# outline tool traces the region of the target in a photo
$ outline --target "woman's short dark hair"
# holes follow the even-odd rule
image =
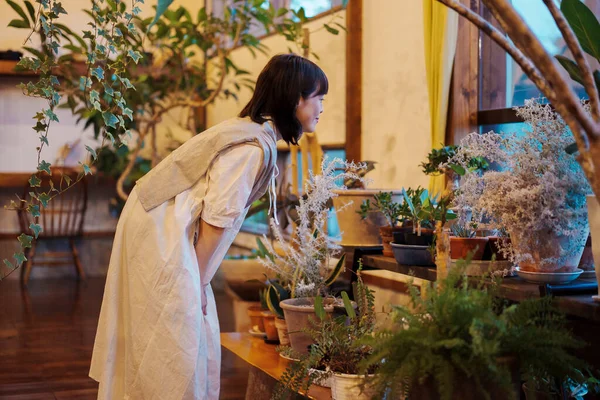
[[[272,120],[277,130],[288,144],[296,144],[302,133],[302,127],[296,116],[296,109],[301,96],[306,99],[313,95],[325,95],[328,91],[328,80],[322,69],[308,59],[295,54],[283,54],[274,56],[267,64],[259,75],[252,98],[238,116],[243,117],[249,117],[255,122],[261,124],[268,120]]]

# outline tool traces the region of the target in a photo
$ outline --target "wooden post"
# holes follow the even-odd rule
[[[346,135],[345,142],[346,158],[351,161],[361,161],[362,119],[362,29],[363,7],[363,0],[352,0],[348,2],[346,14],[347,23],[346,48]]]

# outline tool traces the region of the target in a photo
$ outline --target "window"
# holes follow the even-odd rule
[[[514,131],[515,124],[519,121],[511,107],[522,106],[526,99],[541,97],[541,93],[523,72],[513,59],[509,56],[495,43],[481,32],[480,36],[478,124],[481,132],[488,132],[493,124],[495,128],[507,131]],[[562,55],[573,58],[565,43],[555,22],[542,0],[512,0],[512,4],[542,43],[546,50],[552,55]],[[596,15],[600,15],[600,0],[583,0],[586,4]],[[585,90],[581,85],[573,81],[573,89],[580,98],[588,98]],[[494,25],[499,26],[485,7],[481,11],[483,17]],[[592,69],[599,69],[600,67],[595,59],[588,57]],[[475,42],[471,46],[478,46]]]

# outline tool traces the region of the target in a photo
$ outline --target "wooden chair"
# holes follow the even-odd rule
[[[82,237],[84,219],[87,208],[87,183],[84,177],[79,183],[72,184],[70,188],[50,201],[47,207],[40,210],[41,216],[35,218],[36,222],[42,225],[43,230],[36,239],[32,241],[32,247],[28,249],[25,254],[27,260],[21,272],[22,284],[27,285],[34,264],[42,266],[54,266],[74,264],[79,279],[85,279],[85,274],[81,264],[76,246],[74,241]],[[78,174],[76,170],[64,168],[57,168],[52,170],[52,176],[45,176],[42,180],[42,190],[48,193],[51,180],[54,186],[59,189],[62,175],[69,176],[74,183]],[[37,246],[39,242],[51,240],[66,241],[71,251],[47,251],[36,255]],[[18,213],[21,231],[35,236],[29,227],[35,219],[24,209],[20,209]],[[24,191],[23,199],[31,201],[30,193],[33,189],[27,184]],[[64,180],[62,188],[66,187]]]

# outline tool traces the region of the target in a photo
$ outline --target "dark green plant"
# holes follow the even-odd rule
[[[455,222],[451,227],[451,231],[454,236],[462,238],[472,238],[476,237],[477,231],[477,224],[473,223],[469,223]]]
[[[448,164],[448,162],[456,153],[459,146],[453,145],[449,145],[438,149],[432,149],[427,157],[427,161],[420,164],[425,174],[428,175],[438,176],[447,172],[448,168],[454,172],[461,176],[466,172],[462,166],[454,164]],[[474,157],[469,161],[468,166],[471,171],[479,170],[484,171],[489,168],[489,163],[484,157]],[[440,167],[443,165],[447,165],[447,167]]]
[[[451,199],[445,195],[438,203],[437,196],[432,198],[427,190],[418,187],[416,190],[402,188],[403,196],[403,201],[404,205],[402,209],[402,213],[406,218],[412,222],[413,232],[420,236],[422,227],[433,229],[435,226],[435,221],[442,221],[444,224],[446,220],[451,220],[457,217],[455,213],[448,208]]]
[[[362,280],[359,267],[358,273],[358,279],[353,285],[353,289],[356,306],[356,311],[346,292],[341,292],[344,304],[344,315],[333,317],[327,316],[323,304],[323,300],[319,295],[315,301],[315,311],[318,318],[306,331],[312,338],[314,342],[308,354],[299,356],[300,361],[290,364],[282,376],[273,398],[278,399],[286,398],[292,393],[297,393],[302,389],[306,395],[311,384],[326,380],[335,373],[356,374],[360,373],[359,364],[372,354],[371,346],[362,343],[363,339],[373,335],[375,324],[374,296]],[[366,367],[367,373],[372,374],[377,370],[378,365],[374,364]]]
[[[433,284],[433,288],[421,294],[417,288],[411,284],[409,291],[411,299],[410,306],[399,306],[394,308],[395,327],[379,333],[367,341],[374,347],[374,355],[365,361],[364,370],[369,366],[383,361],[376,376],[376,386],[381,395],[387,391],[399,397],[407,388],[415,387],[426,382],[434,383],[442,400],[450,400],[466,381],[472,383],[481,399],[490,399],[490,390],[502,390],[506,399],[514,398],[510,379],[511,375],[510,363],[502,362],[502,358],[513,359],[523,375],[553,376],[563,380],[576,368],[585,367],[584,363],[572,355],[573,350],[580,348],[584,345],[567,330],[565,317],[554,308],[551,298],[533,299],[508,306],[497,301],[496,286],[482,280],[474,286],[462,272],[466,263],[461,263],[462,267],[451,271],[448,277]]]
[[[393,192],[380,192],[373,195],[373,202],[369,199],[364,200],[357,212],[361,217],[362,219],[366,219],[369,213],[378,212],[384,216],[388,224],[392,228],[396,226],[399,219],[403,212],[401,204],[393,201]]]

